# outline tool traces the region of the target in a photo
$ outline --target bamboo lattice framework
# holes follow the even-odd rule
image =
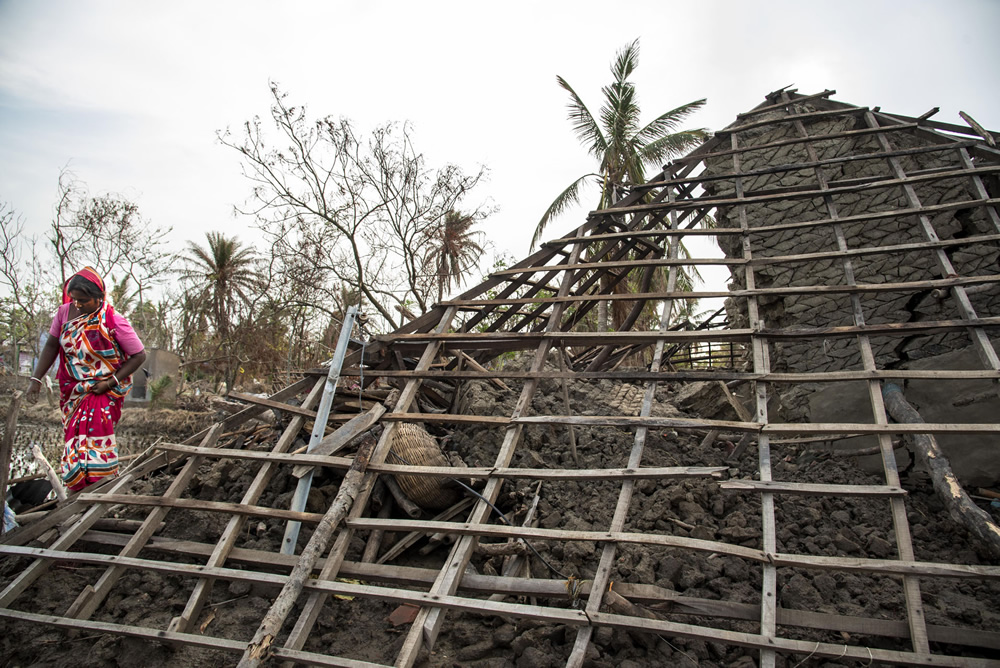
[[[906,497],[897,469],[894,440],[910,434],[998,436],[997,422],[892,423],[881,392],[884,381],[986,383],[996,392],[1000,364],[989,334],[999,326],[1000,152],[975,130],[832,101],[833,90],[807,96],[782,89],[608,209],[592,212],[582,226],[349,356],[343,375],[397,385],[396,406],[377,420],[383,426],[359,493],[301,595],[272,656],[305,665],[338,666],[382,665],[308,644],[326,605],[372,600],[419,608],[391,664],[414,666],[436,642],[450,616],[483,616],[563,625],[572,630],[562,662],[583,666],[598,629],[608,628],[752,648],[763,666],[810,657],[905,665],[995,666],[1000,634],[972,626],[927,623],[921,585],[936,580],[996,580],[1000,565],[944,563],[916,556]],[[251,638],[217,637],[197,625],[213,598],[213,583],[245,582],[277,593],[298,557],[238,546],[250,520],[277,519],[315,526],[322,514],[260,505],[264,492],[282,467],[349,468],[352,457],[296,452],[294,442],[321,400],[324,369],[263,400],[244,396],[252,405],[181,444],[160,443],[133,461],[121,476],[93,487],[38,521],[4,538],[0,553],[23,564],[0,593],[0,617],[231,653],[242,654]],[[379,477],[401,474],[450,479],[455,468],[406,466],[389,457],[393,431],[401,422],[502,431],[494,462],[462,472],[484,482],[477,495],[433,517],[399,519],[377,514]],[[784,549],[778,500],[801,495],[879,500],[891,518],[895,556],[880,558],[792,553]],[[759,506],[759,530],[750,541],[630,528],[637,484],[668,488],[683,479],[711,480]],[[620,552],[635,544],[664,555],[735,558],[760,573],[757,603],[686,596],[619,573]],[[501,524],[493,515],[505,483],[517,480],[614,484],[613,498],[580,499],[612,507],[607,526],[581,528]],[[779,603],[782,574],[802,572],[885,576],[900,583],[903,617],[891,620],[788,608]],[[828,440],[848,435],[869,435],[882,462],[882,484],[835,484],[776,478],[774,463],[791,443]],[[525,575],[518,569],[488,575],[468,569],[482,546],[527,541],[556,545],[585,542],[599,547],[599,558],[586,582]],[[583,468],[559,461],[529,468],[516,465],[526,429],[614,427],[622,431],[621,459],[615,467]],[[108,594],[132,568],[180,578],[190,592],[187,604],[165,627],[100,621]],[[725,462],[651,466],[649,440],[662,429],[714,438],[721,433],[741,435],[757,452],[757,470],[733,479]],[[537,414],[533,402],[543,381],[578,384],[602,381],[638,385],[642,395],[635,415],[599,415],[566,400],[562,414]],[[840,385],[860,387],[870,411],[852,422],[776,421],[773,399],[789,390]],[[455,538],[447,557],[435,567],[393,565],[390,558],[349,558],[352,542],[387,532]],[[739,420],[655,415],[662,386],[722,381]],[[103,568],[62,612],[34,609],[31,587],[62,561]],[[223,459],[257,471],[239,499],[209,501],[191,490],[200,468]],[[157,535],[169,514],[185,510],[228,518],[214,542],[194,542]],[[471,381],[486,381],[518,396],[507,414],[464,414],[454,396]],[[263,450],[246,448],[246,422],[269,408],[284,412],[288,424]],[[726,265],[734,276],[727,291],[679,289],[680,272],[707,265]],[[976,351],[981,368],[910,366],[920,350],[951,351],[970,346]],[[672,317],[684,299],[727,297],[727,309],[699,326]],[[107,530],[107,513],[117,503],[149,508],[144,520]],[[684,257],[680,242],[699,236],[717,240],[725,257]],[[155,471],[169,471],[170,484],[161,495],[138,494],[133,484]],[[592,331],[603,301],[616,316],[615,331]],[[526,354],[521,367],[496,363],[513,351]],[[748,388],[749,408],[731,395],[729,388]],[[669,614],[646,614],[635,605],[669,607]],[[380,397],[355,393],[359,411]],[[356,417],[345,410],[330,417],[335,426]],[[845,644],[840,634],[861,638]]]

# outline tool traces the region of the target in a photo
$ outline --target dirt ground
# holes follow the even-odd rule
[[[690,479],[670,482],[638,482],[624,530],[715,540],[761,548],[760,496],[721,489],[714,479]],[[890,558],[896,555],[888,501],[781,495],[776,501],[778,551],[798,554]],[[162,645],[98,633],[67,633],[51,627],[6,622],[6,632],[0,634],[0,666],[228,666],[236,663],[235,654]],[[449,612],[434,651],[423,656],[423,665],[536,668],[565,665],[577,633],[566,626]],[[762,574],[758,565],[735,557],[647,546],[619,546],[613,581],[654,585],[689,597],[759,604]],[[785,608],[882,619],[906,619],[901,583],[894,577],[782,568],[778,572],[779,604]],[[329,599],[305,649],[371,662],[392,663],[409,627],[388,621],[396,605],[374,601]],[[756,652],[739,647],[601,628],[594,633],[586,665],[595,668],[637,668],[643,666],[756,666]],[[903,482],[916,559],[961,564],[994,564],[944,512],[926,478],[913,472]],[[195,580],[132,570],[121,579],[93,619],[162,629],[183,609]],[[995,630],[1000,626],[1000,585],[994,580],[922,579],[921,588],[927,624]],[[541,527],[605,531],[611,522],[621,483],[546,482],[541,488],[537,519]],[[731,478],[753,478],[757,469],[757,449],[751,446],[736,464],[726,460],[733,443],[720,440],[703,447],[702,434],[650,430],[642,459],[642,466],[727,466]],[[246,641],[251,637],[276,591],[240,582],[215,582],[210,603],[199,622],[211,635]],[[802,446],[772,447],[773,479],[823,483],[882,484],[881,476],[861,471],[850,458],[831,458]],[[45,614],[62,615],[81,589],[98,578],[103,569],[82,564],[57,565],[13,606]],[[544,579],[593,578],[602,547],[588,542],[533,542],[543,559],[530,557],[531,577]],[[624,429],[602,427],[575,430],[580,468],[625,467],[633,444],[633,433]],[[573,467],[568,428],[526,427],[512,466]],[[188,493],[203,500],[238,501],[257,471],[256,465],[223,461],[204,464]],[[433,426],[428,429],[470,466],[493,466],[504,431],[468,424],[451,433]],[[575,414],[630,414],[637,396],[608,381],[571,384],[570,399]],[[227,515],[173,509],[159,535],[214,545],[229,519]],[[461,390],[461,412],[488,415],[510,414],[519,393],[516,383],[509,392],[473,380]],[[894,640],[782,626],[779,632],[790,638],[903,649],[908,645]],[[282,520],[249,521],[236,546],[276,553],[284,530]],[[537,482],[518,481],[505,484],[497,505],[519,524],[534,496]],[[287,508],[296,479],[282,466],[258,505]],[[316,475],[308,510],[322,513],[337,492],[339,476],[329,471]],[[565,413],[559,385],[548,379],[541,384],[531,411],[536,414]],[[447,546],[419,555],[421,544],[392,563],[438,569],[447,555]],[[664,611],[668,619],[756,633],[756,623],[684,616]],[[674,385],[661,385],[653,415],[684,416]],[[172,477],[161,472],[135,484],[132,494],[162,494]],[[854,663],[778,656],[778,666],[846,666]],[[280,425],[257,433],[243,447],[270,450]],[[0,559],[0,585],[6,585],[26,564],[21,559]],[[501,557],[475,556],[472,564],[480,574],[501,572]],[[144,520],[149,508],[118,506],[114,517]],[[364,547],[364,536],[355,535],[347,559],[358,559]],[[79,549],[116,554],[116,548],[87,543]],[[999,658],[967,648],[938,647],[950,652]],[[142,555],[165,560],[181,560],[178,555],[147,551]],[[137,436],[152,421],[137,417]],[[309,529],[303,526],[300,547],[308,539]]]

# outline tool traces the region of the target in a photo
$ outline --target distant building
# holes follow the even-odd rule
[[[179,380],[179,371],[180,357],[174,353],[163,349],[147,348],[146,352],[147,358],[140,369],[133,374],[133,388],[127,400],[132,402],[143,403],[151,401],[154,387],[158,387],[158,383],[167,383],[160,390],[159,401],[172,402],[176,397]],[[161,381],[164,377],[169,377],[170,381]]]

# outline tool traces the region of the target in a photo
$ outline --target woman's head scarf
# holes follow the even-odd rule
[[[68,293],[68,287],[70,282],[74,277],[79,276],[96,285],[103,294],[105,291],[105,285],[103,280],[94,268],[86,266],[68,279],[64,285],[63,290],[63,304],[69,303],[71,299]]]

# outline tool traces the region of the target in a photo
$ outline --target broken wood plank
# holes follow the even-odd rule
[[[644,370],[587,372],[520,371],[498,370],[486,373],[462,371],[421,371],[403,372],[395,370],[373,370],[368,372],[371,376],[413,378],[484,379],[490,377],[513,379],[552,378],[565,378],[583,381],[598,380],[647,381],[653,379],[668,381],[751,381],[756,380],[775,383],[844,382],[859,380],[886,379],[930,379],[995,380],[1000,379],[1000,372],[992,370],[973,369],[931,370],[895,369],[870,371],[800,372],[762,373],[720,370],[704,371],[685,370],[677,371],[662,370],[655,372]]]
[[[31,443],[30,449],[35,460],[46,476],[47,477],[58,502],[61,503],[67,501],[67,494],[61,478],[56,472],[44,455],[41,449],[37,443]]]
[[[377,560],[376,564],[384,564],[398,557],[424,536],[425,532],[415,531],[405,536]],[[472,503],[471,499],[465,498],[459,501],[451,507],[443,511],[433,518],[433,521],[445,522],[467,509]],[[386,531],[391,530],[387,526]]]
[[[580,467],[580,462],[577,447],[576,431],[574,426],[570,426],[569,430],[570,450],[575,466]],[[559,370],[561,374],[566,372],[567,368],[572,368],[565,347],[560,347],[556,353],[559,364]],[[564,409],[567,415],[572,414],[568,390],[568,379],[564,376],[561,381],[561,387]]]
[[[721,388],[727,400],[735,411],[741,421],[746,422],[752,422],[753,418],[749,411],[738,401],[726,383],[722,381],[718,381],[718,384]]]
[[[773,481],[730,480],[720,483],[720,488],[727,490],[749,490],[794,495],[853,496],[906,496],[908,492],[899,487],[880,485],[864,485],[801,483]]]
[[[673,591],[652,585],[615,582],[614,589],[633,601],[648,605],[667,606],[671,613],[754,620],[759,617],[759,608],[755,605],[682,596]],[[909,632],[906,622],[864,618],[788,609],[778,607],[778,624],[787,626],[906,638]],[[564,581],[541,580],[467,573],[459,589],[474,594],[494,594],[514,596],[536,596],[551,599],[569,599]],[[344,575],[372,582],[386,582],[402,587],[425,587],[433,583],[437,573],[435,569],[345,561],[340,572]],[[928,625],[929,640],[996,649],[1000,649],[1000,633],[992,633],[981,630]],[[290,570],[298,561],[298,557],[235,547],[231,556],[232,561],[263,568],[279,567]],[[148,545],[149,549],[196,558],[211,555],[214,545],[154,536]],[[90,531],[80,540],[115,546],[124,545],[127,538],[119,534]],[[166,570],[177,562],[154,562],[163,565],[162,572],[181,572]],[[589,595],[590,582],[583,582],[581,595]],[[246,570],[238,570],[244,577],[251,575]],[[76,557],[79,553],[68,553],[67,559]],[[322,568],[322,559],[315,565]]]
[[[381,404],[376,404],[365,413],[351,419],[331,434],[322,439],[309,454],[313,456],[328,456],[351,443],[356,438],[372,427],[386,411],[385,407]],[[292,474],[297,478],[301,478],[314,468],[305,464],[293,468]]]
[[[503,561],[501,576],[513,576],[521,572],[522,568],[530,574],[530,568],[525,551],[524,555],[518,554]],[[540,480],[535,489],[532,501],[521,525],[531,527],[537,526],[537,521],[535,517],[540,499],[542,484]],[[528,544],[522,539],[509,538],[506,545],[519,545],[527,549]],[[490,596],[490,600],[503,600],[504,595],[498,593]]]
[[[273,653],[271,647],[319,558],[325,550],[330,539],[347,514],[354,502],[365,476],[365,470],[376,442],[370,439],[358,452],[329,510],[325,513],[306,546],[282,590],[261,622],[257,631],[247,647],[239,664],[240,668],[256,668]]]
[[[388,476],[382,479],[382,480],[387,489],[391,494],[397,505],[411,518],[420,518],[423,514],[422,509],[411,499],[406,494],[392,476]]]
[[[996,557],[1000,557],[1000,528],[993,521],[990,515],[978,507],[968,496],[960,482],[951,469],[949,461],[941,450],[932,435],[925,433],[914,434],[912,441],[920,459],[927,467],[932,479],[934,489],[953,519],[975,537]],[[883,387],[882,392],[887,410],[892,417],[899,422],[919,425],[923,423],[921,416],[906,400],[899,385],[887,383]]]
[[[349,468],[352,460],[346,457],[326,456],[318,456],[310,454],[277,453],[273,452],[252,450],[237,450],[213,448],[207,448],[171,443],[158,443],[156,449],[208,458],[264,462],[296,465],[305,464],[311,466],[327,466],[345,469]]]
[[[598,543],[615,542],[673,547],[683,547],[700,551],[721,553],[762,562],[766,560],[762,551],[750,548],[718,542],[669,535],[603,531],[581,531],[467,523],[456,523],[428,520],[416,520],[394,519],[383,521],[371,518],[348,519],[347,526],[356,529],[375,529],[416,531],[424,534],[445,533],[466,536],[552,540],[586,541]]]
[[[988,131],[974,119],[964,111],[959,111],[959,116],[969,124],[969,126],[985,140],[989,146],[996,148],[997,144],[992,134]]]
[[[459,469],[449,466],[436,467],[393,464],[372,464],[367,468],[372,472],[448,478],[455,477],[457,470],[465,478],[485,478],[492,477],[517,479],[590,480],[655,479],[697,477],[720,477],[729,467],[654,467],[599,469],[547,469],[512,467],[501,468],[483,467],[463,467]],[[334,456],[292,455],[253,451],[234,451],[202,448],[169,443],[156,445],[160,449],[209,457],[226,458],[250,461],[266,461],[272,463],[298,464],[303,461],[310,462],[309,466],[322,466],[346,470],[352,465],[352,458]]]
[[[836,90],[827,89],[820,93],[793,98],[790,102],[785,102],[764,106],[758,107],[747,112],[737,114],[737,118],[741,119],[760,114],[783,109],[792,104],[799,104],[813,100],[822,98],[826,98],[836,94]]]
[[[255,404],[228,417],[222,421],[224,430],[230,430],[242,424],[247,420],[263,412],[267,407]],[[305,390],[313,387],[315,383],[314,379],[306,377],[270,396],[268,400],[277,401],[296,396]],[[198,443],[209,431],[210,427],[202,430],[185,440],[185,444],[191,444]]]
[[[82,493],[77,498],[80,503],[107,505],[119,504],[179,508],[198,511],[218,512],[255,517],[267,517],[315,523],[323,519],[321,514],[247,505],[237,503],[206,501],[196,499],[176,498],[169,498],[154,496],[123,494],[98,494]]]
[[[768,434],[839,434],[848,433],[867,434],[960,433],[1000,433],[1000,424],[954,423],[889,424],[885,425],[858,423],[770,423],[766,424],[681,418],[614,416],[565,416],[547,415],[515,418],[512,422],[520,424],[570,424],[588,426],[648,427],[678,429],[717,429],[721,431],[746,432]]]
[[[382,464],[370,466],[369,470],[385,473],[450,478],[459,474],[464,478],[494,478],[540,480],[621,480],[658,479],[700,477],[721,477],[729,467],[652,467],[601,469],[549,469],[508,467],[502,468],[474,467],[438,467]]]
[[[228,396],[241,401],[272,409],[312,418],[316,418],[316,411],[300,407],[269,399],[235,391],[231,391]]]
[[[981,166],[969,169],[953,169],[920,175],[913,175],[896,178],[887,177],[855,185],[830,187],[823,189],[810,189],[790,191],[784,190],[735,198],[729,196],[703,197],[692,200],[682,200],[672,203],[663,202],[597,210],[589,212],[591,216],[605,216],[632,213],[648,213],[672,209],[694,208],[710,206],[729,206],[747,204],[761,204],[777,200],[818,199],[827,196],[855,193],[876,188],[889,188],[931,182],[944,179],[965,177],[980,174],[995,173],[1000,171],[1000,166]],[[523,271],[539,272],[554,269],[550,266],[529,267]]]
[[[460,357],[470,366],[477,371],[488,374],[490,372],[469,355],[462,351],[456,351],[458,357]],[[490,381],[499,388],[509,392],[512,391],[511,388],[497,378],[491,378]]]
[[[360,560],[363,563],[374,563],[378,557],[385,534],[384,530],[375,530],[370,533],[365,545],[365,549]],[[393,506],[391,499],[385,499],[378,511],[376,517],[380,519],[386,519],[390,517]]]

